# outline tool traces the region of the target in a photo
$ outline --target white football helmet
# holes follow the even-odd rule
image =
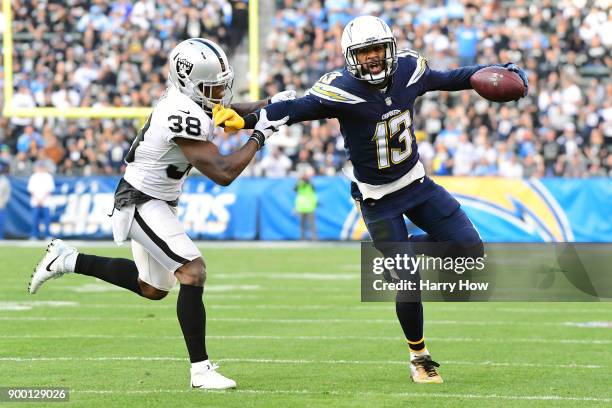
[[[232,99],[231,87],[233,82],[234,74],[224,51],[215,42],[202,38],[192,38],[179,43],[169,55],[169,80],[172,85],[196,102],[202,105],[205,110],[210,111],[218,102],[227,107]],[[224,86],[225,93],[223,98],[212,98],[213,87]]]
[[[347,69],[356,79],[368,81],[373,84],[379,84],[383,82],[393,74],[397,67],[397,60],[396,41],[390,28],[382,19],[372,16],[360,16],[348,23],[343,32],[341,40],[342,51],[344,55]],[[357,61],[356,50],[369,46],[381,43],[385,48],[385,57],[383,70],[377,74],[372,74],[368,70],[364,70],[362,65]]]

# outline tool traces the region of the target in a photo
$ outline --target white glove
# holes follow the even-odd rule
[[[296,91],[294,90],[285,90],[287,91],[283,91],[276,94],[270,98],[270,103],[274,103],[284,101],[292,100],[296,98]]]
[[[274,121],[270,121],[267,117],[267,113],[265,109],[261,109],[259,115],[258,121],[255,126],[254,131],[250,138],[255,140],[258,144],[260,149],[264,145],[266,140],[283,125],[289,120],[289,115],[279,120]]]

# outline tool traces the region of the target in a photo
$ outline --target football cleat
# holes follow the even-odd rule
[[[439,366],[438,362],[433,361],[429,355],[422,355],[414,358],[410,363],[411,378],[416,383],[444,383],[437,369]]]
[[[73,271],[65,269],[65,258],[69,255],[77,253],[77,249],[67,244],[59,239],[53,239],[46,248],[46,253],[42,259],[37,265],[31,278],[28,288],[29,293],[32,294],[36,293],[40,286],[45,282],[53,278],[58,278],[67,273],[72,273]]]
[[[209,389],[214,389],[219,390],[223,389],[236,388],[236,383],[234,380],[227,378],[216,371],[219,366],[217,364],[213,364],[208,360],[201,362],[192,364],[191,371],[191,384],[192,388]]]

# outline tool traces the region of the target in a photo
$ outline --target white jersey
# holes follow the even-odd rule
[[[124,179],[136,189],[154,198],[166,201],[173,201],[179,197],[185,178],[192,166],[184,155],[180,147],[172,140],[177,137],[203,141],[211,141],[213,136],[214,123],[207,115],[201,106],[173,87],[169,87],[166,95],[159,100],[148,120],[134,141],[125,159],[127,166]]]

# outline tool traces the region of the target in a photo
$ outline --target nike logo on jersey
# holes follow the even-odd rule
[[[59,255],[57,256],[47,265],[46,270],[50,272],[51,272],[51,269],[50,268],[53,263],[59,258]]]
[[[179,112],[185,113],[186,114],[190,114],[190,111],[179,110]]]

